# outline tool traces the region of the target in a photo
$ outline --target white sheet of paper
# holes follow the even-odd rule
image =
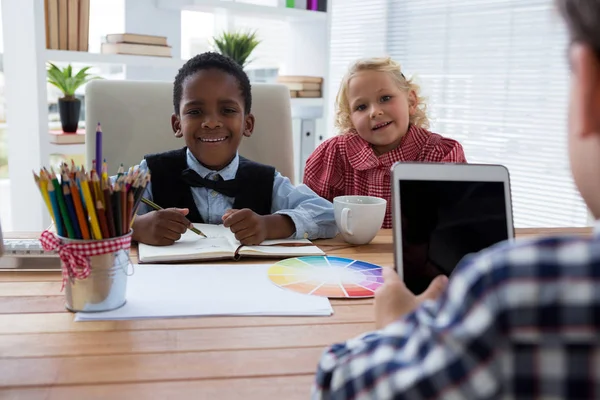
[[[167,265],[145,264],[134,266],[134,274],[128,278],[126,299],[127,303],[117,310],[95,313],[78,312],[74,321],[109,320],[129,320],[134,319],[197,316],[245,315],[292,316],[332,316],[333,310],[328,298],[300,294],[280,288],[270,281],[267,275],[267,271],[271,264],[248,265]]]

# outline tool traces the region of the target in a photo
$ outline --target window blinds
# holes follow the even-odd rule
[[[432,130],[462,142],[469,163],[495,163],[505,165],[510,170],[515,223],[516,227],[557,226],[581,226],[587,224],[587,211],[574,186],[569,169],[566,142],[566,126],[569,75],[565,53],[567,42],[562,23],[554,11],[552,0],[384,0],[378,6],[369,9],[345,7],[346,1],[336,0],[332,12],[332,32],[340,32],[337,39],[344,48],[354,49],[350,59],[374,55],[365,48],[377,48],[377,55],[390,55],[403,66],[405,74],[416,77],[427,99]],[[352,61],[343,57],[344,52],[335,48],[341,45],[332,41],[330,79],[339,81],[341,65]],[[374,28],[370,25],[381,16],[381,9],[386,14]],[[341,33],[351,31],[354,26],[355,31],[347,36]]]
[[[341,80],[347,69],[357,58],[379,56],[386,52],[385,44],[387,35],[386,20],[388,0],[328,0],[328,10],[330,14],[330,54],[328,80],[328,104],[334,104]],[[334,107],[328,107],[327,114],[328,126],[332,127],[331,134],[333,136]]]

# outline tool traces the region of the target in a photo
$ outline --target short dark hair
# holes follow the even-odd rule
[[[236,78],[238,82],[244,101],[244,111],[246,114],[250,113],[252,104],[251,87],[248,76],[240,65],[231,58],[215,52],[206,52],[197,55],[188,60],[179,70],[174,80],[173,97],[173,104],[175,113],[179,115],[183,89],[183,83],[186,78],[193,75],[201,70],[212,69],[218,69]]]
[[[571,41],[586,44],[593,48],[596,53],[600,56],[600,0],[556,0],[557,6],[566,23]]]

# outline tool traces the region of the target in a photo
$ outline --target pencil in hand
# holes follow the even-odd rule
[[[140,201],[149,206],[155,210],[163,210],[163,208],[159,206],[155,203],[150,200],[143,197],[142,197]],[[205,238],[207,238],[207,237],[203,232],[196,228],[190,223],[190,226],[187,228],[189,229],[193,232]]]

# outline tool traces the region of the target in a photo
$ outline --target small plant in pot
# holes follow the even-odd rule
[[[86,72],[92,67],[85,67],[80,70],[74,75],[70,64],[66,67],[62,69],[52,63],[48,63],[47,75],[49,83],[61,90],[64,96],[58,99],[58,105],[62,128],[64,133],[75,133],[77,130],[81,107],[81,101],[75,97],[75,91],[84,84],[94,79],[102,79],[99,77],[90,75]]]
[[[247,66],[247,64],[251,62],[248,58],[261,41],[257,37],[256,32],[234,32],[232,33],[224,32],[218,37],[213,37],[214,45],[217,51],[221,54],[229,57],[239,64],[243,68]]]

